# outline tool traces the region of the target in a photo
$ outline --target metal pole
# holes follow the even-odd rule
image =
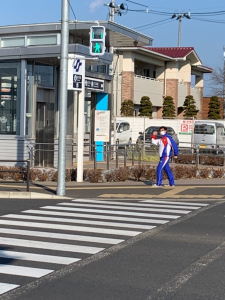
[[[116,144],[116,167],[118,170],[118,152],[119,150],[118,145],[118,141]]]
[[[132,145],[132,166],[134,166],[134,153],[135,149],[134,145]]]
[[[124,152],[124,167],[126,167],[127,159],[127,145],[125,145]]]
[[[27,163],[27,192],[29,192],[30,177],[30,161],[28,158]]]
[[[114,9],[115,1],[116,0],[111,0],[111,3],[113,7],[110,8],[110,21],[114,22],[115,8]]]
[[[181,27],[182,21],[182,17],[180,14],[179,23],[178,38],[178,47],[182,46],[181,45]]]
[[[96,147],[94,144],[94,169],[98,168],[97,167],[96,155],[97,155],[96,151]]]
[[[69,31],[69,8],[70,0],[62,0],[62,12],[61,43],[61,48],[60,71],[60,75],[59,98],[59,139],[58,162],[58,170],[57,191],[57,195],[61,196],[65,196],[65,186],[66,152],[66,144],[67,122],[67,96],[68,58]]]
[[[78,132],[77,145],[78,143],[77,152],[77,182],[83,182],[83,162],[84,142],[84,111],[85,91],[85,57],[79,56],[79,57],[82,61],[82,90],[79,94],[78,105]]]
[[[109,170],[110,166],[110,153],[111,155],[110,150],[110,146],[106,145],[106,150],[107,164],[107,170]]]

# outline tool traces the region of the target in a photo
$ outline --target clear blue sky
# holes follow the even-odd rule
[[[160,15],[149,13],[134,12],[130,11],[127,14],[120,17],[116,15],[114,20],[118,23],[133,28],[162,20],[169,19],[172,13],[187,13],[190,9],[191,15],[191,20],[183,18],[182,25],[181,42],[181,46],[194,46],[196,51],[204,65],[215,68],[219,65],[223,64],[223,46],[225,45],[225,14],[214,16],[194,16],[195,13],[202,13],[220,11],[225,11],[225,4],[224,0],[205,1],[195,0],[184,1],[178,0],[171,0],[170,2],[163,0],[154,1],[144,0],[133,0],[133,1],[147,6],[151,10],[169,13],[169,15]],[[59,21],[61,17],[61,0],[46,0],[32,1],[24,0],[20,1],[16,0],[6,0],[0,12],[0,26],[9,25],[49,22]],[[77,20],[106,20],[109,18],[108,13],[108,8],[102,4],[110,3],[110,0],[86,0],[80,1],[74,0],[70,0],[74,11],[76,15]],[[175,19],[167,23],[140,31],[154,38],[153,46],[177,46],[178,42],[178,21]],[[117,5],[123,3],[128,5],[129,9],[141,10],[146,8],[123,0],[116,0]],[[210,83],[207,79],[205,82],[205,95],[210,95]],[[194,18],[223,21],[224,23],[218,23],[195,20]],[[74,19],[72,11],[69,18]],[[208,74],[205,79],[209,78]]]

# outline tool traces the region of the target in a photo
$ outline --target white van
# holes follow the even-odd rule
[[[131,144],[132,142],[132,132],[131,127],[129,122],[125,121],[120,121],[122,122],[117,121],[116,124],[116,142],[120,144]],[[111,144],[114,144],[114,124],[112,121],[111,126]]]
[[[202,121],[198,121],[194,123],[194,127],[192,139],[192,143],[195,145],[200,145],[198,146],[202,149],[214,149],[218,151],[219,148],[225,148],[225,141],[224,126],[223,124],[218,122]]]

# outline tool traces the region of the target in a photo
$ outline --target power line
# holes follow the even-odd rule
[[[139,29],[144,29],[144,27],[147,27],[155,24],[165,22],[163,21],[171,20],[171,18],[166,18],[168,19],[165,19],[151,23],[144,25],[133,28],[136,30],[136,29],[141,30]]]
[[[126,1],[140,6],[147,7],[148,9],[148,6],[135,2],[130,0],[126,0]]]
[[[192,17],[193,20],[203,21],[212,23],[225,24],[225,20],[211,20],[198,18],[194,18]]]
[[[156,22],[150,24],[152,25],[149,24],[149,26],[145,28],[141,29],[142,30],[150,29],[151,28],[166,24],[167,23],[173,22],[175,20],[171,19],[168,20],[169,19],[167,19],[163,21],[159,22],[161,23]],[[140,29],[133,28],[133,29],[138,30]],[[155,23],[159,23],[157,24]]]

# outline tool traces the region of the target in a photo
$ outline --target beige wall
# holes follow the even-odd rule
[[[178,101],[177,106],[179,107],[183,107],[184,102],[187,95],[187,84],[180,84],[179,82],[178,87]]]
[[[123,71],[130,72],[134,72],[134,60],[132,52],[124,52],[123,55]]]
[[[191,65],[189,61],[179,61],[179,82],[183,82],[181,83],[187,82],[191,82]]]
[[[177,79],[178,81],[179,77],[179,62],[169,62],[167,63],[166,74],[166,78],[169,79]]]
[[[193,97],[196,103],[196,106],[197,110],[200,110],[201,94],[201,90],[196,88],[191,88],[191,94]]]
[[[146,79],[139,77],[135,76],[134,79],[134,103],[136,104],[140,104],[140,101],[143,96],[149,96],[153,106],[162,106],[163,104],[163,88],[164,90],[163,82],[154,80]]]

